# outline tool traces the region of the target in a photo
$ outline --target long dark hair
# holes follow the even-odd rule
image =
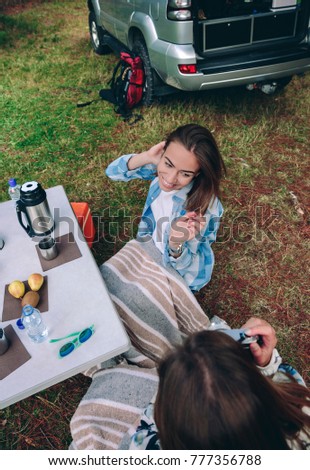
[[[195,177],[193,186],[191,190],[188,194],[186,210],[191,211],[200,211],[203,215],[214,197],[219,197],[219,193],[220,181],[226,171],[224,162],[215,140],[211,132],[206,128],[202,126],[194,124],[188,124],[179,127],[166,138],[165,151],[171,142],[177,142],[181,144],[188,150],[194,153],[200,166],[200,173]]]
[[[204,331],[195,334],[186,340],[185,344],[174,351],[159,365],[159,388],[155,405],[155,421],[158,428],[162,449],[202,449],[206,450],[227,449],[288,449],[287,439],[294,439],[297,448],[305,448],[306,444],[297,436],[301,429],[306,430],[309,438],[310,416],[301,411],[303,406],[309,406],[310,393],[308,389],[296,383],[275,383],[263,376],[239,344],[223,332],[211,331]]]

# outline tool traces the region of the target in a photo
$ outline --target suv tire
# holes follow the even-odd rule
[[[143,39],[139,38],[134,41],[133,48],[133,53],[140,57],[142,61],[144,69],[145,81],[143,89],[143,93],[142,104],[146,106],[151,105],[154,99],[155,89],[155,85],[154,70],[152,69],[148,53],[147,48]]]
[[[96,19],[95,13],[91,10],[89,13],[89,29],[91,40],[92,45],[94,52],[98,54],[98,55],[102,55],[107,54],[111,52],[111,50],[109,46],[105,44],[104,39],[104,32],[103,28],[98,25]]]

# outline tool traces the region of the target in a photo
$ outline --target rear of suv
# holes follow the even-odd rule
[[[129,50],[142,57],[145,73],[144,104],[151,104],[154,95],[176,90],[198,91],[216,88],[245,85],[249,88],[260,88],[268,94],[287,84],[293,75],[302,74],[310,70],[310,31],[309,26],[310,0],[149,0],[88,0],[90,34],[94,50],[100,55],[112,51]]]

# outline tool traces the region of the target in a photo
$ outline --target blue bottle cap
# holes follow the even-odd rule
[[[9,183],[9,186],[14,187],[16,186],[16,179],[15,178],[11,178],[8,183]]]
[[[25,325],[24,327],[23,323],[21,319],[18,319],[16,322],[17,327],[22,330],[23,329],[25,329]]]

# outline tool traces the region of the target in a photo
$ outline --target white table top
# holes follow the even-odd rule
[[[0,409],[1,409],[85,370],[101,362],[111,358],[127,350],[131,344],[121,321],[113,305],[95,260],[83,236],[62,185],[46,190],[48,202],[56,224],[54,238],[72,231],[82,256],[74,260],[44,272],[35,248],[36,242],[29,237],[18,222],[13,201],[0,203],[0,236],[5,242],[5,246],[0,252],[0,321],[2,317],[5,285],[16,279],[27,280],[30,274],[37,272],[48,276],[48,299],[49,309],[42,316],[49,330],[48,340],[38,344],[31,342],[24,330],[19,330],[15,320],[0,323],[2,329],[10,323],[32,357],[30,360],[0,381]],[[62,359],[58,359],[58,349],[66,342],[49,343],[49,339],[61,337],[73,332],[81,330],[93,324],[95,325],[95,333],[87,342]]]

